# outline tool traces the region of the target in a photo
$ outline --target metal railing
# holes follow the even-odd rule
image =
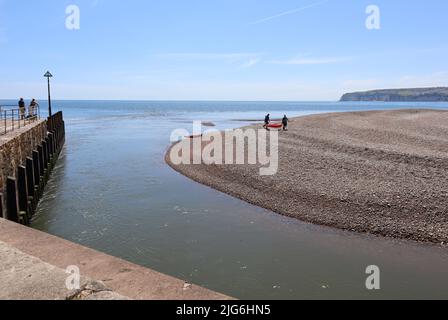
[[[30,107],[23,109],[17,108],[17,106],[11,106],[5,105],[0,107],[0,135],[5,135],[10,132],[17,130],[26,126],[40,119],[40,109],[38,105],[31,109]]]

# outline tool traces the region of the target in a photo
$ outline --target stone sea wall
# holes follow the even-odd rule
[[[44,121],[39,121],[9,133],[0,137],[0,216],[9,220],[23,224],[28,225],[37,207],[39,201],[43,194],[44,189],[60,153],[65,141],[65,127],[62,112],[59,112]]]
[[[24,165],[27,157],[31,156],[33,150],[37,149],[37,147],[47,136],[47,125],[46,121],[41,121],[23,129],[24,131],[19,132],[5,142],[0,145],[0,193],[5,193],[6,180],[8,176],[16,177],[16,170],[19,165]]]

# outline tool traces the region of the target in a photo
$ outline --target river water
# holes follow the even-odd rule
[[[53,108],[64,111],[67,130],[67,142],[32,224],[35,228],[205,287],[242,299],[321,299],[448,298],[448,248],[345,232],[300,222],[251,205],[193,182],[175,172],[164,163],[164,155],[169,145],[171,131],[180,127],[192,131],[192,120],[213,121],[219,129],[239,127],[250,123],[243,120],[262,118],[269,111],[274,119],[286,113],[289,117],[326,112],[399,108],[448,108],[448,104],[325,103],[263,102],[147,102],[106,101],[56,101]],[[369,292],[366,288],[366,268],[372,264],[381,269],[381,290]]]

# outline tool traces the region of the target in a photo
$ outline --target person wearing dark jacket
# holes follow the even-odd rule
[[[270,123],[270,114],[266,115],[264,124],[263,128],[268,129],[268,127]]]
[[[284,117],[282,120],[283,129],[284,131],[288,131],[288,126],[289,120],[285,114]]]
[[[22,121],[25,117],[26,110],[25,103],[24,99],[22,98],[20,98],[19,103],[18,101],[20,116],[20,117]]]

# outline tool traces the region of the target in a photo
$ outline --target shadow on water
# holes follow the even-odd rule
[[[251,119],[267,106],[258,104],[249,112],[229,111],[223,106],[221,112],[194,112],[176,115],[177,109],[164,111],[175,120],[170,120],[155,113],[145,117],[118,117],[114,109],[95,112],[79,103],[61,103],[66,110],[67,128],[67,142],[33,223],[33,227],[70,240],[238,298],[249,299],[372,298],[448,298],[448,249],[440,247],[350,233],[303,223],[248,204],[191,181],[175,172],[164,163],[164,154],[169,144],[170,133],[175,128],[188,126],[180,121],[205,120],[217,123],[218,129],[245,125],[232,119]],[[366,290],[366,268],[370,265],[378,265],[381,270],[382,289],[374,292]],[[283,111],[281,103],[276,112],[297,115],[329,111],[327,105],[304,112],[302,103],[295,109],[289,103]],[[336,105],[330,111],[346,111],[347,105]]]

